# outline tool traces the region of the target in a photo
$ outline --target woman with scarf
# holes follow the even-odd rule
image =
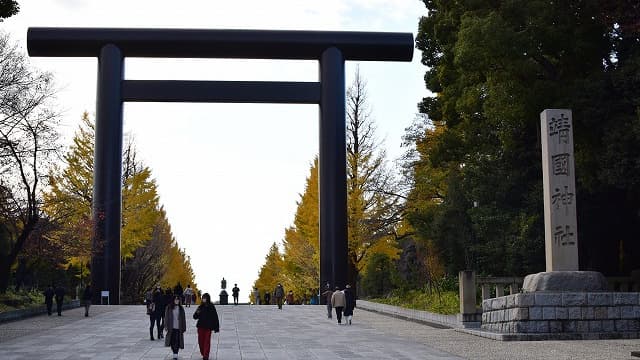
[[[183,334],[186,330],[186,324],[185,311],[181,304],[181,295],[174,295],[172,303],[167,304],[165,312],[165,330],[167,334],[165,338],[165,346],[171,347],[173,354],[173,359],[178,359],[178,353],[179,349],[184,349],[184,338]]]

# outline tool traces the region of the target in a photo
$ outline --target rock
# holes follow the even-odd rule
[[[527,275],[524,280],[523,288],[523,292],[550,291],[583,292],[587,292],[608,291],[608,284],[606,279],[602,273],[593,271],[553,271],[551,272],[543,272]]]

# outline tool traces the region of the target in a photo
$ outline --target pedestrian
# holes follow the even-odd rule
[[[332,319],[332,309],[331,298],[333,294],[333,292],[331,291],[329,283],[327,283],[325,287],[325,291],[320,295],[325,299],[326,303],[326,304],[328,319]]]
[[[154,289],[150,289],[146,294],[145,299],[146,309],[146,313],[149,317],[149,328],[150,340],[153,341],[155,340],[153,333],[153,329],[156,322],[156,303],[154,300],[156,297],[156,293]]]
[[[179,281],[176,286],[175,286],[173,290],[173,294],[176,296],[179,296],[181,301],[181,305],[183,302],[183,289]]]
[[[286,304],[289,305],[293,305],[294,303],[294,297],[292,289],[291,291],[290,289],[286,296]]]
[[[44,291],[45,303],[47,308],[47,312],[49,316],[52,315],[52,310],[54,294],[55,294],[53,285],[51,285]]]
[[[164,325],[164,315],[167,302],[165,298],[164,294],[160,286],[157,286],[153,296],[155,321],[157,330],[157,336],[159,340],[164,337],[163,333]],[[153,323],[151,326],[153,327]]]
[[[184,291],[185,305],[186,307],[190,307],[191,304],[193,299],[193,294],[194,294],[193,290],[190,286],[190,284],[188,284],[186,289]]]
[[[160,328],[161,326],[161,334],[164,334],[165,324],[165,317],[164,319],[165,312],[167,305],[172,303],[173,299],[173,295],[172,290],[169,286],[164,290],[162,298],[161,321]]]
[[[62,285],[58,285],[55,290],[55,298],[57,309],[58,316],[62,316],[62,310],[64,297],[65,293],[65,289]]]
[[[154,289],[152,288],[149,289],[149,290],[145,292],[144,303],[146,305],[148,310],[149,306],[152,302]]]
[[[274,290],[274,297],[278,306],[278,309],[282,310],[282,305],[283,299],[285,292],[283,286],[279,282]]]
[[[266,290],[264,292],[264,304],[269,305],[271,304],[271,296],[270,291]]]
[[[342,312],[346,302],[345,299],[345,295],[340,289],[337,285],[331,298],[331,303],[335,310],[337,318],[337,322],[339,326],[341,324],[342,316]]]
[[[356,305],[355,295],[350,285],[347,284],[344,291],[345,297],[345,307],[343,313],[345,317],[345,322],[349,325],[353,324],[352,323],[353,312]]]
[[[204,360],[208,360],[210,351],[211,341],[211,332],[218,333],[219,331],[219,320],[216,309],[210,298],[210,294],[206,293],[201,296],[201,303],[193,314],[193,318],[198,320],[196,325],[198,333],[198,341],[200,352]]]
[[[254,303],[256,305],[260,305],[260,293],[257,287],[254,287],[253,293]]]
[[[92,293],[91,288],[89,284],[87,284],[85,288],[82,296],[82,300],[85,310],[85,317],[89,317],[89,309],[91,305],[92,297]]]
[[[170,347],[173,353],[173,359],[178,359],[178,355],[179,349],[184,349],[184,333],[186,330],[186,322],[185,311],[181,304],[181,296],[174,293],[173,301],[167,305],[165,312],[165,332],[166,330],[165,346]]]
[[[238,305],[238,301],[239,293],[240,289],[237,286],[237,284],[234,284],[234,286],[232,289],[232,294],[234,302],[234,305]]]

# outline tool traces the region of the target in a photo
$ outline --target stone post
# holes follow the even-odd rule
[[[511,295],[519,293],[519,285],[517,283],[513,283],[509,285],[510,293]]]
[[[545,241],[546,271],[578,271],[578,239],[576,213],[576,197],[572,119],[572,112],[568,109],[546,109],[540,114],[541,122],[542,160],[545,228]]]
[[[491,289],[490,284],[482,284],[481,287],[481,294],[482,300],[485,300],[491,298]]]
[[[475,272],[470,270],[459,272],[459,286],[460,308],[460,313],[458,316],[458,321],[463,328],[472,327],[479,327],[480,325],[481,314],[476,314],[476,279]]]
[[[460,307],[460,313],[465,314],[475,314],[476,310],[476,291],[475,272],[470,270],[466,271],[459,271],[459,285]]]

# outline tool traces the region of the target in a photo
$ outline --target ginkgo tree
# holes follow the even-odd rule
[[[278,283],[282,282],[283,257],[275,241],[270,248],[268,253],[265,257],[265,262],[262,266],[259,272],[258,277],[254,283],[254,288],[257,288],[262,296],[266,293],[272,293]],[[251,300],[256,304],[253,292],[250,295]]]
[[[320,262],[319,237],[318,177],[318,158],[316,157],[312,165],[307,179],[304,193],[300,195],[300,200],[296,212],[293,225],[285,230],[285,236],[283,241],[284,253],[284,259],[283,284],[287,290],[292,290],[297,298],[307,295],[307,299],[316,292],[319,282],[319,266]]]
[[[50,241],[57,243],[64,251],[65,255],[71,264],[87,271],[79,275],[83,277],[88,275],[87,267],[91,256],[91,246],[90,239],[92,228],[91,209],[93,182],[93,164],[94,132],[93,123],[89,120],[89,116],[86,112],[82,115],[81,123],[72,140],[72,144],[66,154],[63,155],[63,164],[67,165],[62,170],[59,165],[49,173],[49,191],[44,194],[44,211],[52,222],[58,225],[49,235]]]
[[[133,139],[129,137],[123,155],[121,245],[122,279],[122,301],[127,302],[141,301],[144,290],[159,284],[174,286],[177,281],[191,284],[195,288],[193,271],[189,259],[184,250],[180,249],[171,232],[165,211],[160,205],[156,182],[153,178],[151,169],[138,160]],[[44,196],[46,213],[49,219],[57,225],[48,236],[51,241],[57,243],[65,252],[65,257],[70,264],[80,269],[86,269],[91,257],[91,234],[92,230],[91,209],[93,185],[93,152],[95,137],[94,125],[88,114],[84,113],[79,127],[74,136],[72,145],[63,157],[64,165],[51,172],[49,177],[50,189]],[[156,272],[152,274],[140,270],[149,268]],[[167,272],[167,267],[171,267],[175,271]],[[86,272],[78,276],[87,277]]]

